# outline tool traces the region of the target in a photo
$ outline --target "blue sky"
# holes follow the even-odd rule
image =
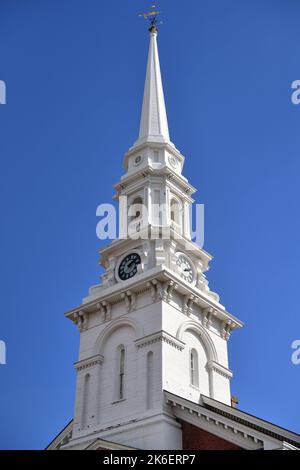
[[[0,4],[0,79],[7,83],[7,104],[0,107],[0,129],[1,293],[1,315],[0,338],[7,343],[7,366],[0,366],[0,449],[43,448],[72,417],[75,387],[74,363],[77,359],[79,334],[63,313],[80,303],[90,286],[98,282],[97,250],[102,246],[96,236],[96,207],[103,202],[110,202],[114,192],[111,186],[121,177],[123,155],[137,138],[148,47],[147,26],[136,14],[148,8],[147,0],[42,0],[2,0]],[[165,22],[160,29],[159,46],[171,135],[173,141],[186,157],[185,174],[198,190],[196,201],[205,204],[206,239],[205,248],[215,256],[209,276],[211,288],[219,293],[228,310],[245,322],[245,328],[234,333],[229,343],[230,365],[235,374],[231,391],[238,396],[241,409],[300,433],[299,406],[300,367],[291,363],[291,342],[300,338],[299,306],[298,302],[300,254],[299,235],[300,108],[291,103],[291,83],[300,77],[298,45],[300,41],[300,3],[295,0],[188,0],[160,0]]]

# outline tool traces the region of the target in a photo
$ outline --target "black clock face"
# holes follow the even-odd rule
[[[122,261],[119,267],[118,274],[121,280],[125,281],[126,280],[130,279],[136,275],[138,269],[138,265],[141,264],[141,260],[140,256],[136,253],[132,253],[132,254],[127,255]]]

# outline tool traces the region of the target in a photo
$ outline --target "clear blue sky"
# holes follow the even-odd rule
[[[8,364],[0,367],[0,448],[43,448],[72,417],[75,386],[73,364],[77,359],[79,335],[72,323],[64,318],[65,311],[80,304],[90,285],[98,282],[97,250],[102,245],[95,236],[97,204],[112,201],[112,185],[121,177],[123,155],[137,137],[148,46],[147,26],[137,15],[148,7],[148,0],[0,0],[0,79],[7,82],[7,105],[0,108],[1,308],[0,338],[7,342]],[[217,291],[229,311],[245,322],[245,327],[230,338],[230,365],[235,374],[231,391],[239,397],[241,409],[300,433],[299,414],[300,367],[293,366],[290,359],[292,340],[300,339],[299,298],[300,243],[299,238],[300,106],[291,105],[291,82],[300,78],[300,2],[293,0],[160,0],[165,22],[160,28],[159,45],[172,140],[186,157],[185,174],[199,191],[195,199],[206,206],[206,249],[215,256],[209,278],[212,289]]]

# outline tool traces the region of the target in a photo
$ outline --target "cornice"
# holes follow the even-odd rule
[[[219,364],[214,361],[211,361],[207,363],[207,366],[206,366],[209,371],[211,371],[215,372],[224,377],[228,379],[230,379],[234,376],[233,375],[232,371]]]
[[[204,327],[208,329],[211,327],[210,317],[212,316],[220,321],[220,335],[223,339],[227,340],[234,329],[242,327],[243,323],[232,315],[197,288],[186,283],[177,275],[163,265],[141,274],[130,281],[118,284],[106,289],[101,289],[97,298],[78,307],[68,312],[64,315],[79,326],[80,331],[85,331],[88,327],[88,318],[89,314],[97,312],[103,314],[103,321],[110,321],[112,306],[120,302],[124,302],[128,312],[136,309],[137,296],[148,291],[151,293],[152,302],[164,301],[168,303],[172,301],[174,293],[178,296],[182,296],[182,303],[181,312],[187,316],[191,314],[191,302],[199,307],[203,317],[201,321]]]
[[[52,441],[46,448],[45,450],[57,450],[59,449],[64,445],[68,444],[72,438],[72,436],[74,420],[72,419],[67,425]]]
[[[174,395],[168,391],[164,391],[166,403],[172,407],[174,413],[177,418],[195,425],[196,426],[222,438],[234,443],[245,449],[251,450],[263,448],[263,436],[254,430],[229,419],[221,416],[207,409],[199,404],[194,403],[180,397]]]
[[[158,342],[164,342],[169,345],[181,351],[185,348],[185,343],[177,339],[163,330],[160,331],[150,335],[148,335],[135,341],[135,343],[138,349],[140,349],[148,346]]]
[[[98,365],[102,364],[103,360],[103,356],[101,355],[96,355],[89,358],[79,361],[74,364],[75,369],[79,372],[79,371],[88,369],[96,365]]]
[[[177,183],[179,187],[181,187],[186,194],[190,196],[198,190],[190,184],[187,179],[173,170],[167,166],[163,166],[159,169],[153,168],[148,164],[146,167],[141,168],[141,170],[127,176],[126,175],[117,183],[112,186],[116,189],[116,191],[124,190],[125,188],[130,187],[135,183],[142,184],[144,187],[146,178],[150,178],[154,176],[162,177],[166,178],[171,179]]]
[[[234,420],[237,422],[256,429],[257,431],[269,436],[274,439],[275,439],[287,442],[290,444],[295,445],[299,448],[300,446],[300,435],[266,421],[244,412],[236,408],[233,408],[220,402],[218,402],[209,397],[201,395],[201,400],[205,407],[210,410],[224,417],[224,418],[230,416],[232,420]]]

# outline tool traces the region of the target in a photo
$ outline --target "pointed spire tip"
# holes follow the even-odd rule
[[[146,78],[145,82],[144,95],[141,118],[140,127],[139,138],[135,145],[142,142],[152,142],[163,143],[170,142],[167,114],[166,110],[163,87],[161,73],[157,41],[157,26],[152,23],[149,30],[150,34],[150,40]]]

